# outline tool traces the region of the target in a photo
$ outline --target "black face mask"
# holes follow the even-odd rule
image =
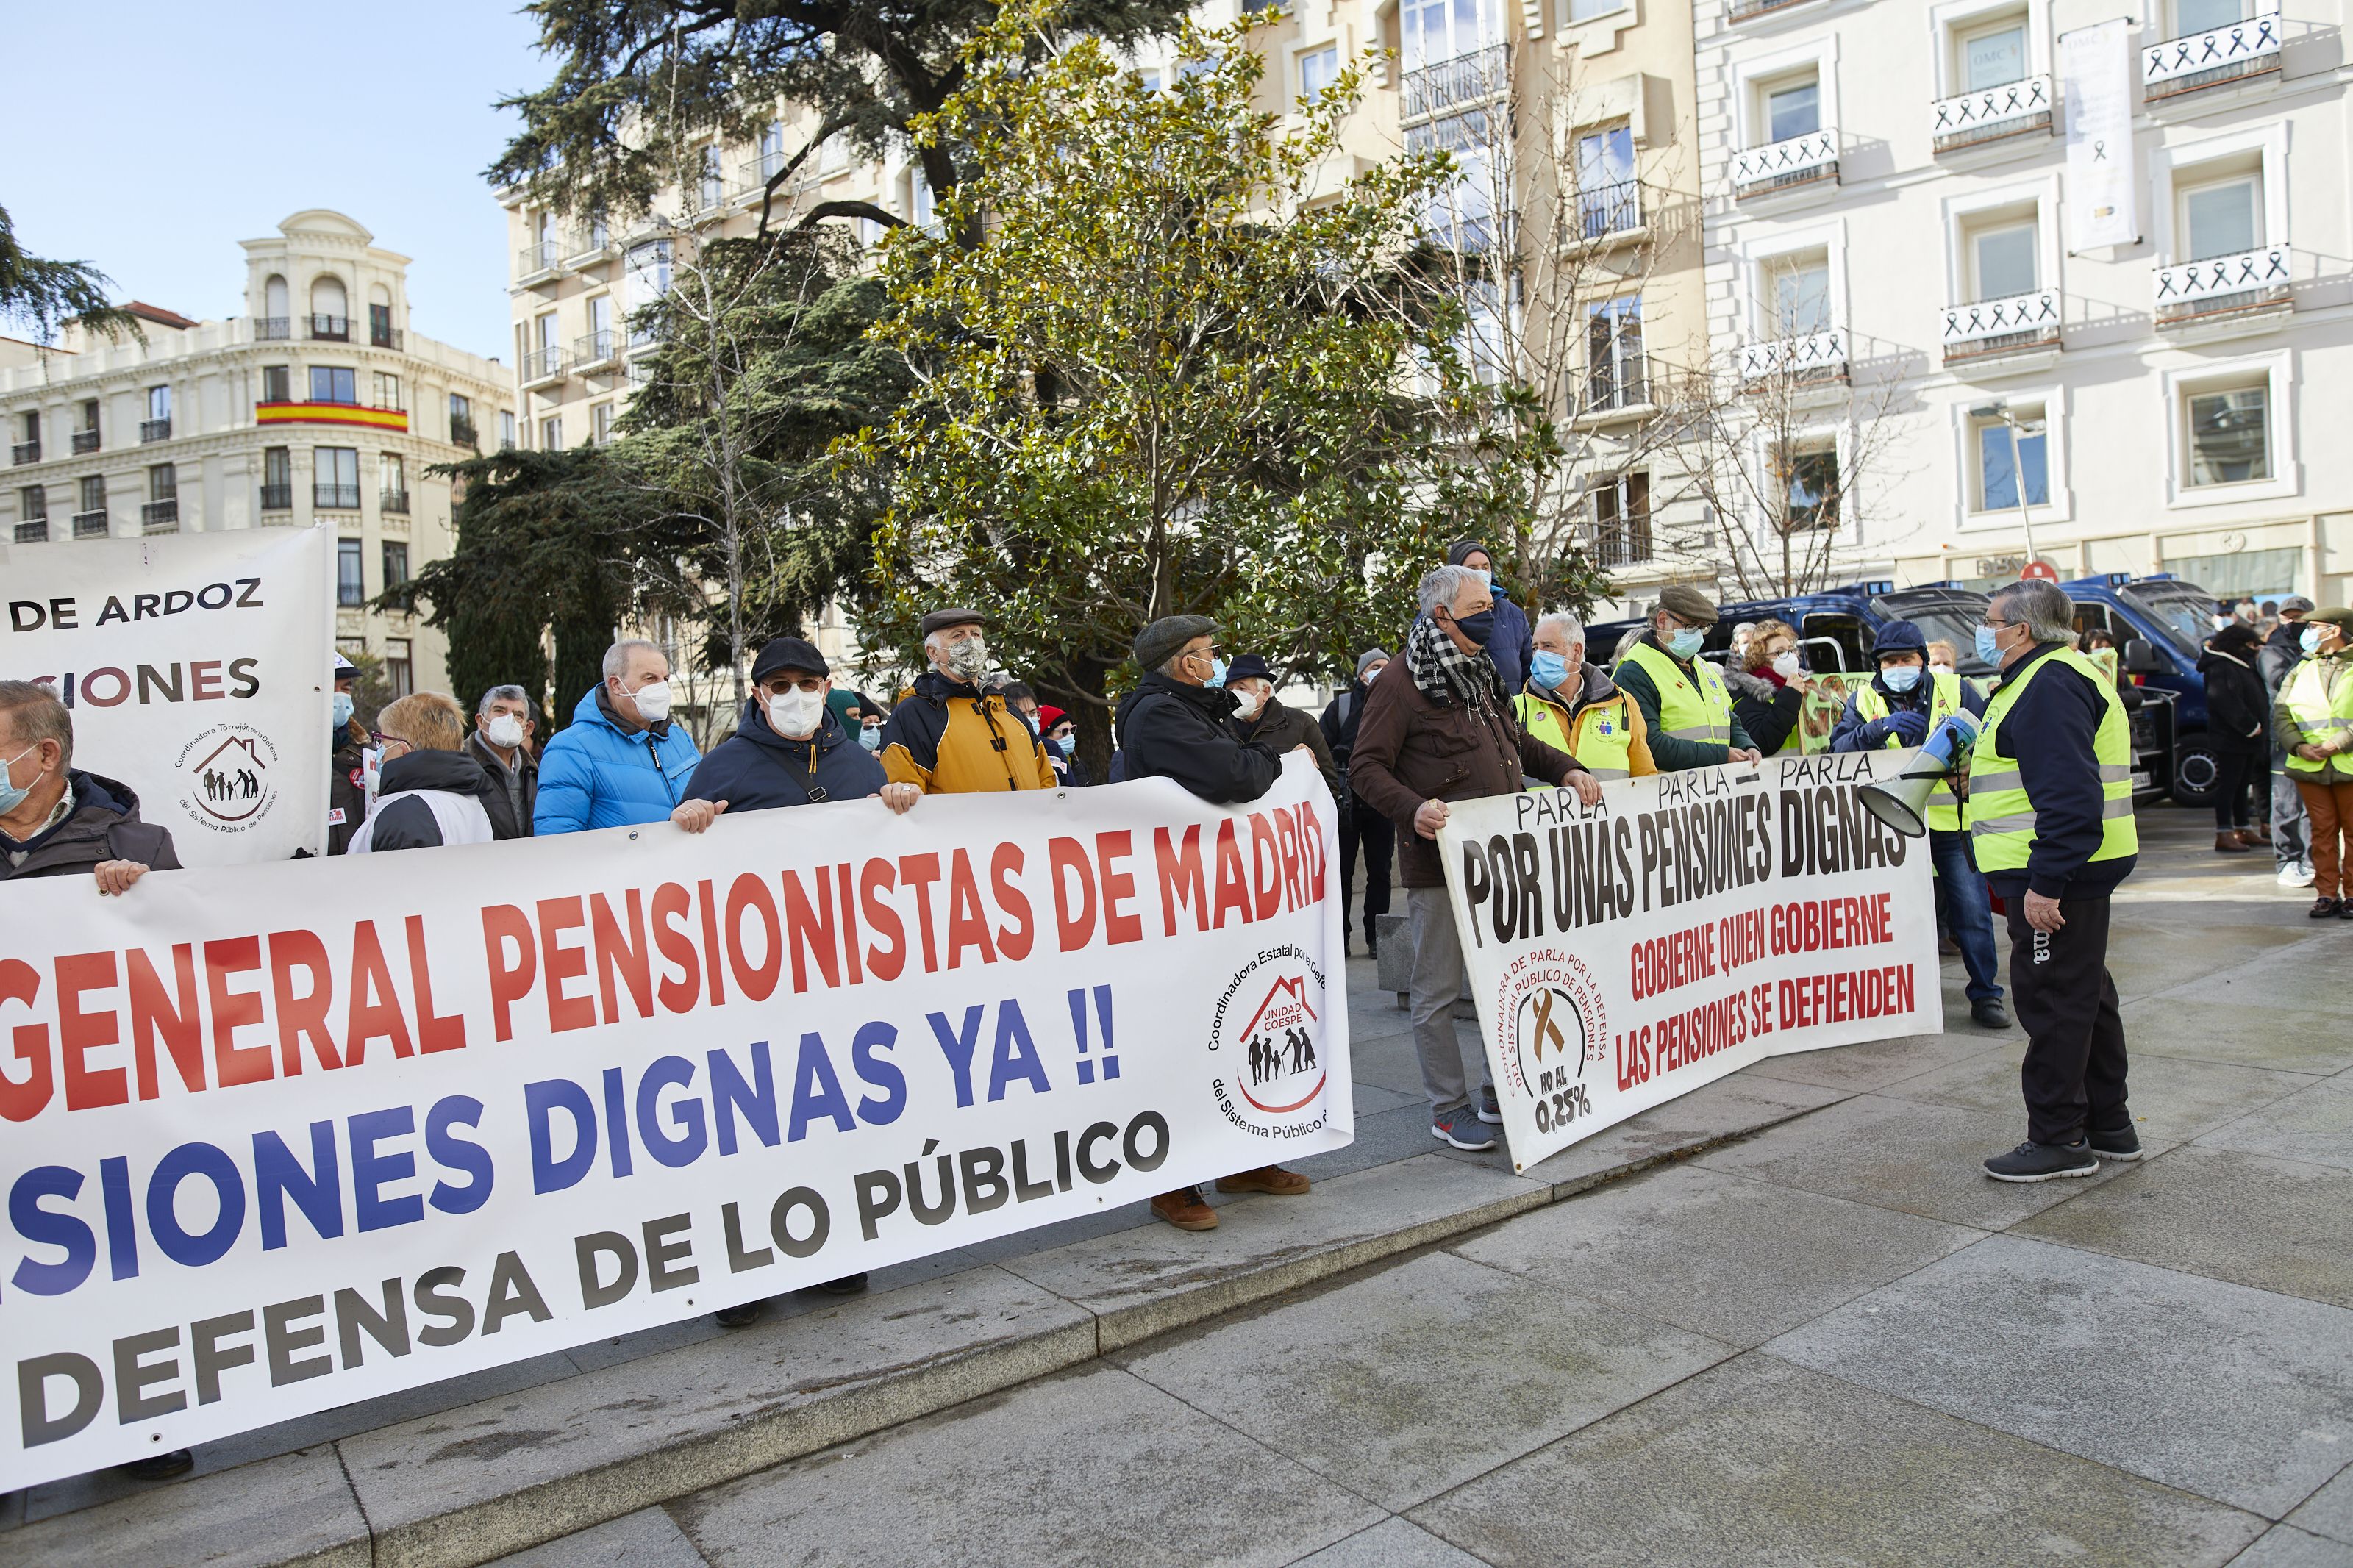
[[[1456,618],[1452,624],[1462,635],[1482,648],[1488,646],[1494,630],[1495,619],[1493,609],[1480,611],[1471,616]]]

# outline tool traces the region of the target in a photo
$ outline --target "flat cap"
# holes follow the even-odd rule
[[[1155,619],[1145,626],[1134,640],[1132,650],[1141,670],[1151,673],[1195,638],[1214,634],[1217,623],[1209,617],[1195,615],[1176,615]]]
[[[2345,630],[2349,635],[2353,635],[2353,610],[2337,605],[2313,610],[2306,617],[2307,621],[2331,623]]]
[[[923,616],[920,623],[920,634],[926,637],[938,631],[964,625],[987,626],[987,617],[977,610],[950,607],[932,611]]]
[[[797,637],[785,637],[770,640],[760,650],[753,665],[752,679],[755,684],[776,673],[790,670],[822,676],[829,676],[829,665],[821,652],[807,640]]]
[[[2316,608],[2314,601],[2301,595],[2291,595],[2279,601],[2277,608],[2282,615],[2292,612],[2308,614]]]
[[[1719,617],[1718,606],[1696,588],[1685,584],[1672,584],[1663,588],[1659,595],[1658,607],[1695,626],[1712,626]]]

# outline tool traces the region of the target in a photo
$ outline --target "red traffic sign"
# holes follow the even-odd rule
[[[2059,575],[2056,569],[2047,562],[2038,559],[2029,563],[2022,567],[2020,573],[2020,581],[2034,580],[2056,583]]]

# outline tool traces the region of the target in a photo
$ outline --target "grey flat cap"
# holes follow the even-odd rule
[[[920,623],[920,635],[927,637],[938,631],[964,625],[987,626],[987,618],[980,611],[965,608],[944,608],[925,614]]]
[[[1217,624],[1209,617],[1195,615],[1177,615],[1153,620],[1136,635],[1132,650],[1141,670],[1151,673],[1196,638],[1215,633]]]
[[[2297,613],[2308,615],[2316,607],[2314,601],[2300,595],[2292,595],[2278,602],[2278,610],[2280,614]]]

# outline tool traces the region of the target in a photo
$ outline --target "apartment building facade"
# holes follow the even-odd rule
[[[451,549],[452,482],[427,470],[470,455],[512,423],[512,378],[506,367],[410,331],[404,256],[375,246],[368,230],[340,213],[313,208],[288,216],[271,237],[246,241],[245,315],[206,321],[136,306],[146,341],[109,341],[70,329],[53,348],[22,346],[0,362],[0,417],[8,432],[10,467],[0,490],[0,524],[14,545],[69,548],[78,539],[331,523],[337,534],[337,638],[344,651],[378,657],[395,693],[446,688],[446,640],[414,615],[368,609],[366,600]]]
[[[2306,594],[2342,602],[2353,570],[2353,447],[2329,435],[2353,385],[2353,237],[2341,0],[2152,0],[2129,24],[2093,0],[1696,0],[1696,40],[1710,331],[1721,351],[1762,377],[1803,365],[1823,388],[1806,438],[1829,455],[1880,443],[1843,494],[1810,497],[1804,526],[1832,531],[1828,580],[2006,582],[2038,557],[2061,575],[2169,571],[2219,593]],[[1807,454],[1794,449],[1776,471],[1801,485]]]

